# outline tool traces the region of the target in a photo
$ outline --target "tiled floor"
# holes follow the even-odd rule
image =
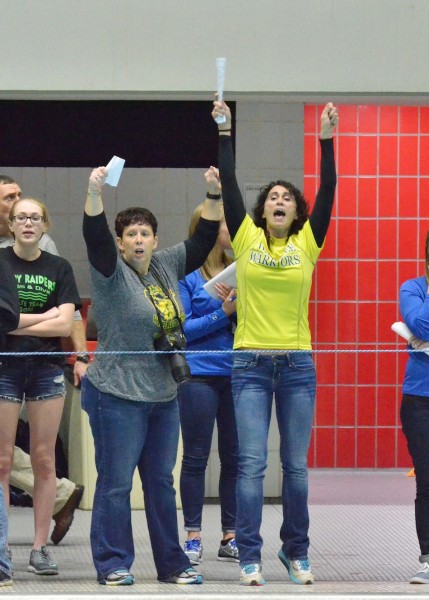
[[[132,569],[137,583],[129,588],[107,588],[96,584],[88,539],[91,513],[78,510],[70,532],[58,547],[51,547],[52,555],[60,567],[60,576],[41,578],[26,571],[32,537],[32,509],[12,508],[10,518],[10,535],[15,567],[13,587],[0,588],[0,593],[11,594],[14,599],[42,598],[48,595],[65,599],[96,599],[108,596],[117,599],[133,596],[146,599],[157,598],[202,598],[206,600],[254,597],[256,593],[275,600],[287,596],[335,598],[369,598],[380,597],[384,600],[419,595],[429,596],[429,586],[410,585],[407,579],[418,570],[418,548],[414,524],[414,479],[405,477],[406,471],[311,471],[310,478],[311,549],[310,557],[317,581],[314,586],[297,586],[290,583],[283,567],[277,557],[281,519],[281,506],[268,503],[264,508],[262,533],[264,538],[263,572],[267,582],[263,588],[246,588],[238,584],[238,565],[216,561],[220,538],[218,505],[208,504],[204,510],[203,538],[204,552],[200,571],[204,574],[205,582],[203,586],[178,586],[157,583],[147,532],[144,511],[133,511],[133,521],[136,550],[136,560]],[[180,510],[178,516],[180,530],[182,525],[182,514]]]

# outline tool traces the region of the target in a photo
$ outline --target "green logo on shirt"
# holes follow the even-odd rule
[[[49,296],[55,291],[57,283],[42,275],[18,274],[14,274],[17,282],[17,287],[20,303],[20,313],[27,313],[36,312],[40,309],[45,309]]]

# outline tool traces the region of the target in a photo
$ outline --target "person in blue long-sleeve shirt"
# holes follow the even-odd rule
[[[186,354],[192,376],[191,380],[179,385],[179,401],[181,425],[184,449],[180,481],[180,487],[184,519],[184,526],[187,533],[184,549],[192,564],[196,565],[201,561],[203,548],[201,538],[202,518],[205,490],[205,472],[209,456],[215,421],[217,423],[220,464],[219,493],[221,509],[221,526],[223,534],[217,556],[218,560],[238,562],[238,550],[235,543],[236,485],[238,462],[238,445],[231,386],[233,323],[236,308],[235,291],[222,284],[215,287],[220,299],[213,299],[203,287],[206,282],[226,268],[232,261],[225,251],[230,248],[229,235],[224,218],[222,219],[216,244],[202,267],[186,276],[178,285],[185,312],[184,329],[187,341],[187,351],[219,350],[227,352],[216,354]],[[210,190],[221,199],[218,170],[212,167],[205,174],[210,197]],[[190,225],[191,236],[201,213],[201,205],[194,212]]]
[[[425,250],[426,268],[426,275],[405,281],[400,288],[400,308],[403,320],[414,336],[410,339],[410,348],[422,351],[409,353],[403,385],[403,392],[401,408],[402,429],[407,440],[408,448],[413,461],[416,479],[415,519],[417,535],[421,552],[419,560],[422,564],[420,571],[410,579],[410,583],[429,583],[429,355],[422,350],[429,348],[429,232],[427,233]]]

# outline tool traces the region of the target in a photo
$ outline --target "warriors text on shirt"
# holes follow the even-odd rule
[[[296,266],[301,264],[300,258],[296,248],[293,243],[288,243],[284,250],[284,254],[278,261],[269,255],[269,254],[261,242],[257,250],[252,250],[250,254],[249,261],[250,262],[273,268],[286,268],[292,266]]]

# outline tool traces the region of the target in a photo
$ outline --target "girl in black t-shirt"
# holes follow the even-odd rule
[[[55,445],[64,403],[65,388],[61,357],[42,354],[61,351],[60,337],[70,335],[74,311],[80,307],[80,299],[70,264],[63,258],[39,250],[39,240],[47,229],[49,222],[46,208],[41,202],[31,199],[23,199],[15,203],[9,216],[9,227],[16,241],[13,246],[0,250],[0,260],[7,262],[14,276],[19,299],[19,323],[17,328],[5,336],[4,351],[10,353],[0,357],[0,482],[7,498],[10,470],[12,465],[15,435],[22,402],[26,400],[30,431],[30,452],[35,479],[33,502],[34,507],[35,537],[28,570],[41,575],[58,575],[58,567],[50,558],[46,546],[54,505],[56,485],[55,474]],[[12,355],[12,353],[24,353],[24,355]]]

